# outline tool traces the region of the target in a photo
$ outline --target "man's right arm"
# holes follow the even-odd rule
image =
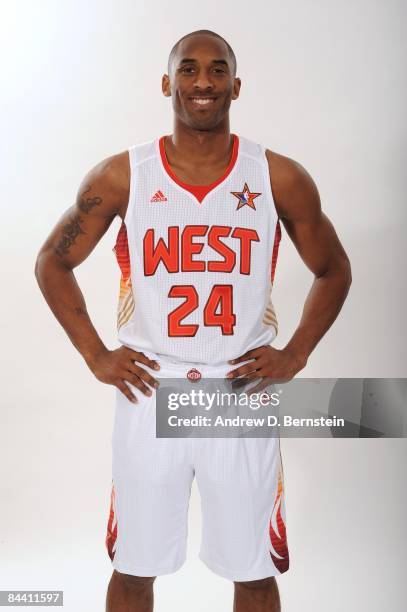
[[[154,368],[154,363],[142,354],[124,347],[115,351],[108,350],[97,333],[87,312],[85,301],[72,270],[86,259],[106,232],[117,214],[124,218],[129,195],[129,171],[128,153],[125,152],[102,161],[86,175],[79,188],[75,204],[66,210],[53,229],[38,253],[35,266],[35,274],[40,288],[50,308],[90,368],[98,379],[118,387],[131,401],[135,397],[123,380],[127,380],[145,392],[149,390],[140,377],[153,386],[156,381],[146,372],[134,364],[130,357]]]

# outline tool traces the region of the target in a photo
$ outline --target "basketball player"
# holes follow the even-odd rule
[[[38,253],[35,275],[48,304],[98,380],[116,387],[117,398],[113,438],[113,478],[106,544],[114,568],[107,594],[107,612],[150,612],[153,608],[153,583],[156,576],[175,572],[185,561],[188,503],[192,479],[196,477],[201,497],[203,533],[200,557],[211,570],[234,583],[234,612],[275,612],[281,609],[276,577],[289,568],[285,520],[284,482],[278,438],[168,439],[155,437],[155,394],[160,378],[210,377],[222,380],[247,376],[260,383],[266,376],[290,380],[306,365],[309,355],[336,318],[347,295],[351,280],[350,264],[330,221],[321,211],[319,195],[312,178],[300,164],[230,131],[229,107],[238,97],[242,81],[236,77],[236,58],[229,44],[217,34],[203,29],[185,36],[173,47],[162,83],[163,96],[171,97],[174,113],[173,134],[136,146],[102,161],[88,173],[79,189],[76,203],[65,212]],[[122,221],[114,250],[121,270],[118,322],[120,349],[108,350],[92,325],[83,297],[72,271],[91,253],[117,214]],[[271,294],[280,237],[280,221],[314,278],[299,324],[288,344],[280,350],[272,346],[278,329]]]

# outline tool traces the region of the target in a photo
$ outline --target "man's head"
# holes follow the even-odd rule
[[[230,46],[220,35],[208,30],[200,30],[186,35],[179,40],[171,50],[168,62],[168,74],[163,76],[162,87],[164,95],[172,98],[173,108],[177,118],[183,123],[194,129],[201,131],[211,131],[227,117],[231,101],[238,98],[240,89],[240,79],[236,77],[236,60],[234,52]]]

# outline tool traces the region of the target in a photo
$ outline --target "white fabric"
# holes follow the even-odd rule
[[[264,147],[240,136],[237,160],[229,175],[199,203],[195,196],[174,181],[164,167],[159,150],[159,139],[129,148],[131,172],[130,195],[125,221],[127,232],[134,308],[131,315],[119,329],[118,338],[121,343],[137,350],[148,350],[175,360],[215,365],[236,357],[250,349],[271,343],[277,334],[277,324],[273,312],[270,318],[271,270],[273,248],[278,217],[272,195],[268,165]],[[202,252],[193,254],[193,261],[220,262],[224,260],[221,254],[208,244],[208,235],[212,227],[226,226],[231,228],[231,234],[220,241],[235,252],[236,262],[232,271],[187,271],[169,272],[161,260],[154,274],[146,275],[143,242],[148,231],[154,230],[154,247],[160,238],[168,245],[168,227],[177,227],[181,238],[185,226],[208,226],[206,235],[192,238],[195,244],[203,244]],[[232,333],[223,333],[219,325],[206,325],[204,310],[214,285],[232,286],[233,312],[236,318]],[[186,297],[168,297],[171,287],[186,285],[195,287],[198,304],[181,323],[198,325],[195,335],[187,337],[170,337],[168,315],[186,301]],[[235,227],[257,231],[259,241],[251,241],[250,273],[240,273],[241,239],[231,236]],[[250,191],[262,194],[253,200],[255,208],[244,204],[238,209],[239,199],[230,192],[242,192],[246,183]],[[181,266],[181,247],[179,247],[179,266]],[[160,191],[164,198],[155,196]]]
[[[113,567],[119,572],[141,576],[154,576],[175,572],[185,562],[187,538],[187,516],[192,480],[196,478],[201,498],[203,531],[200,558],[212,571],[228,579],[239,581],[260,579],[282,573],[273,562],[270,551],[276,554],[270,543],[269,526],[270,520],[277,532],[275,503],[278,495],[278,480],[282,473],[279,438],[156,438],[155,391],[150,399],[131,386],[140,404],[131,403],[118,389],[112,445],[113,455],[113,482],[115,497],[115,510],[114,523],[117,527],[117,538],[114,543]],[[191,368],[191,363],[176,364],[160,359],[160,372],[145,368],[153,375],[163,379],[185,377]],[[230,367],[228,363],[217,367],[201,366],[200,373],[205,377],[223,379]],[[280,499],[282,516],[285,521],[285,504],[283,494]],[[154,359],[158,356],[150,352],[148,356]]]

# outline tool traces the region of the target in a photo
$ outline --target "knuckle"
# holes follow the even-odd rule
[[[131,385],[134,385],[132,386],[138,389],[141,389],[141,387],[139,379],[135,378],[134,380],[131,380]]]
[[[143,392],[147,390],[149,390],[148,389],[140,378],[136,376],[133,376],[131,379],[131,384]]]
[[[140,388],[140,380],[137,375],[132,375],[129,377],[130,383],[137,387]]]

